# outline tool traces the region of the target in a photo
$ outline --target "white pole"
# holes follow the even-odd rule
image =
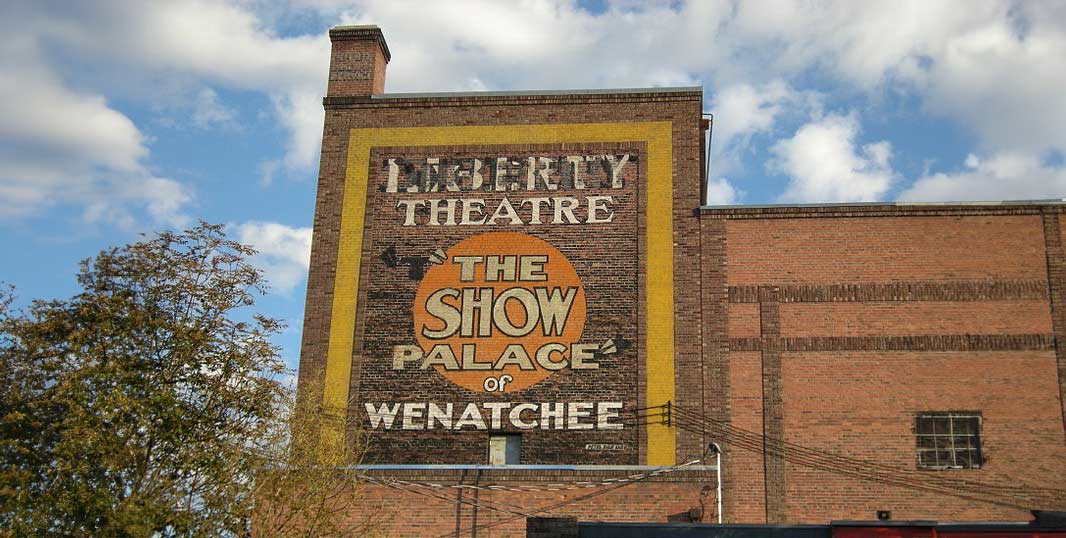
[[[723,519],[722,510],[722,479],[721,456],[721,447],[716,443],[711,443],[710,448],[715,452],[716,458],[716,474],[717,478],[716,491],[717,516],[718,524],[722,524]]]

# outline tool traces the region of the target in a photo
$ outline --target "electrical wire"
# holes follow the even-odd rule
[[[604,479],[599,481],[582,481],[549,483],[542,486],[511,486],[491,485],[483,486],[471,484],[444,484],[424,482],[416,482],[394,479],[383,479],[365,474],[360,475],[360,479],[372,483],[386,485],[410,486],[431,489],[464,489],[486,491],[545,492],[595,488],[609,486],[619,483],[639,481],[649,477],[671,473],[695,464],[703,459],[699,459],[673,466],[660,468],[647,472],[632,474],[625,477]]]
[[[494,527],[513,521],[522,517],[534,517],[538,514],[542,514],[592,498],[602,495],[633,484],[656,475],[653,471],[652,473],[646,473],[642,478],[628,482],[624,482],[602,488],[592,492],[564,501],[559,502],[536,509],[529,513],[533,515],[508,517],[494,522],[475,526],[471,528],[471,532]],[[690,466],[700,462],[702,460],[693,460],[682,464],[665,469],[673,469]],[[453,531],[436,536],[435,538],[446,538],[455,534]]]
[[[941,481],[953,487],[963,484],[986,489],[1000,489],[1022,491],[1042,491],[1055,494],[1063,494],[1061,490],[1028,485],[1018,486],[975,481],[959,478],[952,478],[939,475],[928,475],[928,479],[932,481]],[[807,451],[820,454],[866,467],[878,468],[886,472],[897,473],[902,471],[898,468],[872,461],[853,458],[842,454],[818,450],[782,440],[774,440],[784,446],[798,450]],[[723,428],[727,430],[761,438],[772,439],[762,433],[752,432],[732,425],[726,422],[710,418],[697,411],[674,404],[674,408],[680,413],[692,416],[701,421]]]
[[[677,408],[679,417],[686,416],[725,433],[731,435],[762,443],[764,438],[775,444],[781,445],[781,450],[789,449],[804,454],[823,458],[860,468],[872,468],[877,472],[886,472],[894,475],[907,471],[880,463],[848,457],[841,454],[814,449],[785,441],[771,438],[760,433],[753,432],[736,427],[721,421],[715,420],[693,411],[682,408]],[[923,473],[920,477],[916,477],[928,482],[934,482],[943,487],[957,488],[961,486],[978,488],[982,491],[993,489],[1024,494],[1039,491],[1055,495],[1063,495],[1061,491],[1055,489],[1024,485],[1018,486],[980,482],[963,479],[955,479],[943,476]]]
[[[479,508],[483,508],[508,514],[520,517],[536,517],[529,513],[512,510],[481,504],[483,501],[477,501],[458,499],[452,499],[445,496],[417,490],[411,488],[416,486],[409,487],[397,484],[385,482],[380,483],[387,487],[427,497],[441,500],[455,504],[464,504]],[[486,501],[495,504],[504,504],[491,501]]]
[[[674,406],[675,424],[679,429],[703,435],[711,434],[722,438],[732,445],[750,451],[779,457],[787,461],[808,467],[869,481],[953,496],[970,500],[1002,505],[1022,509],[1031,509],[1034,502],[1054,505],[1063,503],[1062,492],[1046,488],[1030,488],[954,480],[942,477],[920,476],[907,476],[902,470],[885,465],[809,448],[739,428],[678,406]]]
[[[835,467],[793,455],[780,454],[768,449],[765,453],[772,455],[778,455],[789,462],[820,470],[854,478],[883,484],[948,495],[967,500],[983,502],[1021,509],[1028,509],[1028,506],[1011,502],[992,500],[957,492],[926,486],[922,484],[880,476],[874,476]],[[758,447],[753,448],[742,443],[730,442],[734,446],[738,446],[757,453],[763,453],[762,449]],[[679,424],[678,428],[695,433],[706,433],[704,429],[688,428]]]
[[[730,446],[757,453],[778,457],[787,462],[856,479],[915,490],[946,495],[965,500],[1027,510],[1033,507],[1033,501],[1054,505],[1063,503],[1064,492],[1050,488],[987,483],[932,475],[912,475],[903,470],[883,464],[807,447],[734,426],[727,422],[707,417],[698,411],[674,404],[627,410],[620,419],[627,426],[666,424],[688,432],[719,437]],[[374,480],[388,487],[427,497],[499,512],[508,516],[503,519],[471,527],[471,532],[497,526],[522,518],[535,517],[633,484],[655,476],[697,463],[706,457],[706,450],[703,457],[680,465],[618,479],[608,479],[597,482],[584,481],[567,484],[550,484],[546,487],[528,486],[498,486],[450,485]],[[454,499],[413,488],[439,489],[447,487],[496,491],[528,492],[569,490],[581,488],[597,488],[593,492],[538,508],[527,512],[519,505],[484,499],[472,500]],[[437,538],[445,538],[454,534],[450,531]],[[502,508],[493,504],[514,508]]]
[[[1044,503],[1050,505],[1061,505],[1063,492],[1050,488],[979,483],[932,475],[912,476],[900,476],[901,470],[879,463],[847,457],[842,455],[814,450],[804,446],[776,439],[705,417],[700,413],[675,405],[672,409],[662,414],[669,419],[705,421],[703,425],[713,429],[688,427],[673,420],[675,426],[702,435],[713,434],[731,439],[731,443],[750,451],[775,455],[805,466],[821,470],[898,486],[958,496],[965,495],[965,499],[1000,504],[1023,509],[1031,508],[1032,504],[1023,506],[1016,503],[1019,499],[1031,503]],[[990,490],[999,490],[1011,497],[1011,501],[1004,502],[999,494],[990,500],[986,499]],[[864,468],[879,468],[882,472],[872,471]],[[664,405],[662,409],[670,409]]]

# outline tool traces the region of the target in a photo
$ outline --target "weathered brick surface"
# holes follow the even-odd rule
[[[1042,334],[1052,332],[1048,301],[989,301],[985,302],[898,301],[894,302],[849,303],[783,303],[780,308],[782,336],[790,337],[825,336],[947,335],[988,334]]]
[[[385,71],[390,55],[382,33],[377,27],[369,26],[336,28],[330,31],[332,44],[327,92],[328,96],[355,95],[365,96],[384,93]]]
[[[733,403],[730,399],[733,373],[728,345],[729,328],[726,320],[729,316],[728,291],[725,278],[726,257],[725,232],[725,220],[700,219],[700,241],[701,303],[700,307],[702,358],[702,414],[722,423],[730,423]],[[739,504],[735,500],[738,494],[750,490],[750,485],[736,482],[730,473],[725,473],[722,478],[724,520],[732,520]],[[716,442],[722,450],[722,458],[727,461],[732,461],[734,452],[725,439],[703,433],[700,437],[703,446]],[[757,320],[758,314],[756,305],[748,314]]]
[[[727,253],[725,267],[729,296],[730,396],[733,426],[756,432],[780,431],[786,443],[882,465],[919,486],[930,476],[989,484],[1023,484],[1039,492],[1028,498],[1012,492],[1001,497],[1008,505],[1066,507],[1066,455],[1060,374],[1063,335],[1056,316],[1056,236],[1045,242],[1051,231],[1058,231],[1059,206],[949,206],[764,207],[703,211],[702,218],[725,222]],[[783,502],[786,521],[821,522],[836,519],[872,519],[878,509],[892,510],[894,518],[957,520],[1018,520],[1026,517],[1018,508],[866,480],[810,466],[786,457],[783,480],[774,488],[774,441],[768,438],[765,455],[756,449],[724,466],[733,482],[764,486],[764,510],[737,510],[734,521],[772,521],[781,516],[775,501]],[[918,411],[981,411],[986,464],[979,470],[938,472],[918,471],[914,416]],[[741,425],[738,406],[754,407],[749,396],[736,390],[755,381],[736,372],[746,363],[749,376],[761,375],[761,422]],[[959,485],[955,495],[990,489]],[[762,318],[758,333],[751,318],[756,307]]]
[[[761,334],[759,307],[758,303],[741,303],[739,304],[730,304],[728,310],[728,334],[732,337],[759,337]]]
[[[392,369],[393,346],[416,343],[411,310],[421,278],[411,275],[408,265],[389,266],[382,255],[391,248],[400,258],[426,256],[438,248],[446,250],[462,239],[488,231],[516,231],[546,240],[566,256],[580,277],[585,291],[587,313],[582,342],[600,343],[612,339],[637,343],[638,304],[624,299],[637,297],[637,200],[644,158],[642,147],[629,144],[562,144],[542,146],[466,146],[449,151],[438,148],[379,148],[372,150],[361,292],[367,305],[359,325],[361,350],[358,374],[360,391],[349,412],[353,420],[366,421],[363,402],[446,402],[497,401],[501,402],[618,401],[630,409],[641,407],[637,381],[637,349],[633,347],[598,358],[599,369],[582,371],[562,370],[518,393],[475,394],[444,379],[434,370],[421,370],[415,365],[403,370]],[[516,204],[527,197],[548,196],[546,191],[403,193],[385,193],[389,158],[421,163],[427,156],[448,159],[478,158],[489,163],[499,155],[523,162],[529,156],[606,153],[631,155],[621,189],[598,187],[610,181],[601,166],[590,167],[581,196],[612,195],[614,220],[608,225],[552,225],[550,208],[543,211],[542,223],[519,226],[402,226],[405,210],[397,208],[397,200],[476,197],[493,209],[506,197]],[[523,434],[521,462],[531,464],[637,464],[638,428],[631,425],[622,431],[531,430]],[[487,433],[472,431],[406,431],[397,428],[375,431],[368,463],[432,463],[477,464],[486,462]],[[585,451],[588,443],[625,444],[625,451]],[[419,211],[417,222],[429,219],[428,211]],[[528,219],[531,208],[517,208]],[[520,431],[505,424],[501,431]]]
[[[621,479],[640,472],[636,469],[593,472],[542,471],[537,481],[537,472],[465,469],[430,471],[373,471],[370,475],[393,484],[361,483],[347,493],[359,497],[358,508],[340,516],[360,525],[372,522],[381,535],[396,538],[444,538],[458,536],[518,538],[526,536],[526,517],[575,517],[580,521],[629,522],[716,522],[714,476],[713,470],[687,470],[645,479],[634,484],[571,488],[560,491],[516,491],[508,488],[544,487],[547,479],[558,489],[579,480]],[[462,484],[463,488],[425,487],[426,482],[440,484]],[[693,508],[698,518],[692,518]],[[497,489],[480,489],[489,486]]]
[[[899,470],[891,475],[920,481],[932,473],[990,483],[1049,487],[1066,483],[1066,457],[1058,405],[1054,352],[1020,353],[903,353],[853,352],[849,353],[784,353],[783,367],[786,439],[792,443],[874,462]],[[982,520],[1027,520],[1024,511],[858,480],[789,463],[787,486],[790,520],[819,523],[831,519],[872,519],[877,509],[892,509],[894,519]],[[916,470],[915,413],[934,410],[966,410],[982,412],[982,445],[985,461],[982,469],[936,473]]]
[[[699,208],[701,91],[553,95],[369,96],[382,90],[388,51],[373,33],[359,30],[334,44],[316,208],[300,368],[301,386],[321,377],[326,360],[337,256],[362,255],[351,381],[350,423],[360,421],[363,401],[480,401],[494,398],[468,393],[435,376],[388,370],[388,349],[411,338],[410,303],[418,282],[381,260],[390,245],[401,255],[421,255],[483,230],[397,227],[396,196],[382,196],[386,158],[521,156],[628,152],[640,163],[621,199],[627,200],[615,227],[504,226],[546,239],[570,257],[584,282],[605,292],[590,299],[586,340],[628,333],[634,346],[593,373],[561,372],[522,393],[521,401],[621,400],[638,407],[648,392],[647,319],[648,282],[646,233],[647,149],[641,142],[627,142],[625,122],[664,121],[672,124],[675,405],[716,421],[711,429],[675,416],[677,461],[700,457],[712,441],[724,448],[724,511],[727,522],[824,522],[835,519],[871,519],[879,509],[892,510],[894,518],[953,520],[1024,520],[1024,510],[812,469],[787,456],[790,444],[871,462],[915,481],[953,479],[1032,486],[1042,499],[1007,499],[1027,507],[1066,509],[1066,227],[1062,205],[870,205]],[[700,494],[714,477],[687,474],[675,480],[641,482],[552,509],[587,492],[435,491],[443,500],[376,486],[368,487],[369,504],[394,515],[394,536],[469,535],[518,536],[525,522],[474,504],[590,520],[655,521],[679,519],[702,500],[712,507],[713,497]],[[618,122],[618,142],[379,148],[372,150],[363,252],[340,252],[338,242],[350,130],[362,128],[525,125]],[[986,462],[981,470],[930,472],[916,470],[915,412],[952,410],[981,411]],[[645,429],[630,427],[621,433],[534,431],[524,436],[524,463],[646,463]],[[486,432],[390,432],[372,440],[372,461],[416,463],[482,463]],[[440,483],[502,481],[471,472],[433,478]],[[587,442],[625,444],[623,451],[596,454],[583,449]],[[533,470],[521,480],[539,485],[562,479],[550,472]],[[721,433],[726,426],[763,438],[754,446]],[[476,193],[492,206],[494,193]]]
[[[723,493],[723,500],[730,508],[723,511],[732,515],[731,521],[739,522],[753,522],[766,521],[766,499],[764,459],[761,452],[736,448],[731,450],[723,463],[724,482],[733,484],[731,491]],[[761,354],[757,352],[729,352],[731,426],[752,432],[763,432],[763,409],[762,362]]]
[[[730,221],[727,229],[729,256],[728,280],[730,285],[800,284],[862,284],[922,280],[952,281],[982,279],[1046,279],[1041,221],[1038,216],[1005,216],[960,217],[918,216],[871,218],[818,218]]]
[[[526,524],[525,517],[511,512],[556,517],[572,516],[581,521],[632,522],[689,522],[689,509],[705,506],[703,522],[714,522],[714,506],[713,475],[695,475],[683,482],[646,482],[618,488],[581,489],[562,492],[528,492],[472,490],[444,490],[409,487],[403,490],[371,485],[362,486],[366,507],[375,509],[384,516],[387,535],[398,538],[431,538],[440,536],[525,537]],[[489,484],[489,477],[478,478],[475,471],[468,471],[464,484]],[[351,517],[361,517],[358,512]]]
[[[681,91],[674,94],[614,94],[562,96],[508,96],[416,98],[377,100],[328,98],[300,371],[302,383],[322,375],[328,341],[334,280],[349,131],[354,128],[529,124],[534,117],[537,123],[594,123],[640,121],[669,121],[673,125],[674,211],[675,350],[677,401],[699,409],[702,403],[701,367],[700,294],[680,292],[699,288],[699,221],[692,210],[699,205],[699,92]],[[469,146],[383,149],[373,154],[353,355],[350,418],[359,418],[363,402],[390,392],[400,400],[478,401],[485,398],[470,393],[462,399],[443,399],[455,392],[442,379],[435,385],[411,384],[412,379],[400,375],[383,384],[383,348],[410,331],[403,301],[412,293],[401,270],[387,270],[380,262],[381,249],[394,243],[401,254],[420,254],[456,239],[441,240],[447,232],[420,227],[416,230],[397,230],[394,207],[378,196],[382,160],[389,155],[484,155],[488,147]],[[624,223],[605,235],[590,227],[500,227],[544,237],[566,252],[595,251],[606,264],[580,266],[581,276],[606,281],[613,272],[620,286],[631,286],[635,269],[638,292],[617,293],[615,309],[603,302],[585,332],[593,339],[619,329],[631,329],[633,347],[621,357],[626,363],[610,364],[590,377],[561,372],[531,391],[528,401],[626,401],[630,406],[643,401],[645,317],[642,309],[622,316],[623,311],[643,305],[645,224],[640,215],[621,215]],[[628,426],[621,438],[596,432],[529,432],[523,457],[528,463],[636,463],[644,461],[642,430]],[[484,431],[424,432],[417,438],[383,433],[371,455],[374,462],[484,462],[487,437]],[[502,155],[578,154],[586,150],[604,151],[605,146],[570,144],[490,149]],[[678,433],[677,458],[681,461],[701,456],[706,448],[699,435]],[[583,450],[587,443],[620,442],[627,446],[626,453],[596,453]],[[642,167],[640,149],[630,144],[611,144],[612,149],[631,149]],[[620,140],[627,139],[624,123],[618,127]],[[634,259],[634,240],[640,257]]]
[[[1043,222],[1052,316],[1056,340],[1056,351],[1060,399],[1062,413],[1063,427],[1066,431],[1066,251],[1063,241],[1066,236],[1066,221],[1061,212],[1045,211]]]

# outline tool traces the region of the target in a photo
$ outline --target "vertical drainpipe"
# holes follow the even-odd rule
[[[711,134],[713,130],[713,114],[704,111],[700,122],[701,130],[701,182],[700,205],[705,205],[707,202],[707,195],[709,183],[710,167]]]
[[[716,462],[716,506],[717,520],[718,524],[722,524],[723,520],[722,508],[723,504],[722,497],[722,476],[721,457],[722,451],[720,446],[716,443],[712,443],[707,447],[715,454]]]

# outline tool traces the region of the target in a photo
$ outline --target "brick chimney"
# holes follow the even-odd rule
[[[329,30],[332,47],[327,92],[327,96],[367,96],[384,92],[385,70],[391,56],[381,30],[375,25],[363,25],[359,26],[338,26]]]

